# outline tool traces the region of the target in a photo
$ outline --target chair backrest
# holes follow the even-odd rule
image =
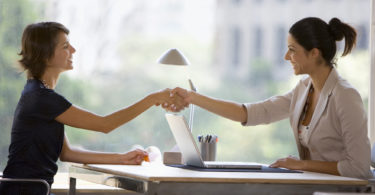
[[[1,174],[0,177],[0,182],[17,182],[22,183],[20,182],[25,183],[40,183],[44,185],[46,187],[47,191],[46,195],[49,195],[50,193],[50,186],[47,181],[46,181],[42,179],[23,179],[19,178],[21,179],[11,178],[3,178]]]

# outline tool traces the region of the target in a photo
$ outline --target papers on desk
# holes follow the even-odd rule
[[[150,146],[146,148],[140,145],[134,145],[132,148],[132,150],[139,149],[146,151],[148,154],[148,155],[143,162],[144,163],[162,163],[162,159],[160,149],[158,147],[154,146]]]

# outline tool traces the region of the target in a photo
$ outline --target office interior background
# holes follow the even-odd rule
[[[27,24],[42,21],[59,21],[70,29],[70,42],[77,50],[73,58],[74,70],[63,73],[56,90],[74,104],[98,114],[104,115],[131,104],[150,93],[164,88],[189,87],[187,79],[191,78],[200,93],[214,97],[243,103],[260,101],[275,95],[281,95],[290,91],[302,76],[295,76],[289,63],[283,58],[287,48],[286,43],[289,27],[299,19],[310,16],[319,17],[328,22],[334,16],[355,27],[358,33],[356,49],[348,56],[338,59],[338,71],[345,78],[360,92],[366,109],[368,108],[370,67],[369,40],[370,36],[370,0],[174,0],[79,0],[0,0],[0,170],[4,169],[7,159],[13,114],[25,82],[25,74],[17,68],[22,32]],[[219,136],[217,160],[234,161],[253,161],[263,163],[271,163],[275,160],[289,155],[298,155],[293,136],[288,119],[276,123],[251,127],[244,127],[239,123],[225,119],[196,107],[194,115],[193,133],[195,137],[199,135],[214,134]],[[140,116],[109,134],[98,133],[66,126],[66,132],[71,144],[93,150],[116,152],[124,152],[130,150],[134,145],[149,146],[156,146],[163,152],[169,150],[176,144],[164,116],[165,111],[159,107],[153,107]],[[168,66],[157,64],[157,60],[168,48],[177,48],[185,54],[191,64],[185,67]],[[66,171],[66,164],[59,162],[60,171]],[[180,113],[189,116],[189,108]]]

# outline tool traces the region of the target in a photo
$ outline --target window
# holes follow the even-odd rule
[[[274,3],[258,0],[249,1],[217,0],[196,1],[188,0],[127,0],[93,0],[87,1],[61,0],[0,0],[0,13],[5,13],[0,18],[0,132],[0,170],[4,169],[7,158],[13,114],[25,81],[24,75],[13,68],[18,56],[22,31],[27,24],[35,22],[52,20],[61,22],[70,29],[70,42],[78,50],[74,55],[74,70],[62,74],[57,90],[74,104],[101,115],[108,114],[118,109],[132,104],[147,94],[167,87],[172,88],[177,86],[189,88],[186,78],[186,71],[200,92],[209,96],[239,102],[254,102],[287,92],[298,82],[299,78],[294,76],[290,66],[276,66],[284,63],[283,56],[286,50],[287,32],[291,24],[305,16],[318,16],[326,21],[335,16],[356,27],[359,33],[357,49],[350,55],[338,61],[338,72],[359,90],[366,105],[372,101],[372,107],[368,112],[374,114],[374,74],[374,55],[372,55],[372,71],[369,75],[370,60],[368,26],[371,12],[369,8],[370,0],[348,1],[344,0],[330,1],[323,0],[305,1],[278,1]],[[270,163],[277,159],[290,155],[298,155],[293,135],[288,121],[284,120],[273,124],[253,127],[243,127],[238,123],[223,118],[196,107],[193,134],[215,134],[219,136],[217,160],[237,160]],[[144,146],[156,145],[163,152],[173,147],[175,142],[164,117],[164,111],[158,107],[153,107],[140,116],[109,134],[104,134],[67,127],[66,132],[71,144],[93,150],[116,152],[125,152],[137,144]],[[162,67],[156,64],[156,60],[169,48],[177,48],[184,53],[191,63],[187,71],[177,68]],[[248,57],[252,63],[242,65],[242,60]],[[372,95],[368,92],[370,76],[372,81]],[[66,171],[65,163],[60,163],[60,171]],[[342,7],[351,7],[350,13],[346,10]],[[302,12],[294,12],[289,10],[305,10]],[[181,113],[188,116],[189,110]],[[235,2],[242,6],[232,6]],[[214,63],[212,59],[221,59]],[[370,121],[374,122],[372,114]]]
[[[362,24],[360,25],[356,28],[357,32],[357,48],[360,49],[364,49],[368,48],[369,38],[368,34],[369,30],[365,25]]]
[[[254,38],[253,40],[254,44],[252,44],[254,48],[254,56],[256,57],[260,57],[262,56],[263,46],[263,36],[262,32],[263,34],[261,27],[259,27],[259,26],[255,28],[253,34],[254,32]]]
[[[241,34],[239,28],[235,27],[232,30],[232,64],[235,66],[239,65],[240,61],[240,52]]]
[[[375,13],[375,3],[371,1],[371,17],[370,30],[371,34],[370,47],[370,51],[371,55],[370,60],[371,64],[370,71],[370,92],[369,99],[370,97],[369,106],[369,131],[371,144],[375,144],[375,117],[374,119],[375,113],[375,57],[374,53],[375,49]]]
[[[287,34],[284,26],[278,26],[276,29],[276,35],[275,33],[276,41],[275,49],[276,59],[276,65],[280,66],[284,64],[285,63],[284,56],[286,52],[286,48],[287,48],[285,37],[287,37]]]

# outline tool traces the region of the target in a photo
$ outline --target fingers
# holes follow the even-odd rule
[[[177,95],[183,98],[183,99],[189,103],[190,103],[190,99],[189,95],[190,97],[188,90],[178,87],[175,88],[170,92],[172,96],[176,96]]]
[[[285,165],[286,159],[287,158],[283,158],[279,159],[275,162],[270,165],[269,166],[269,167],[274,168],[283,167],[284,163]]]
[[[183,98],[180,97],[180,96],[176,96],[172,98],[173,104],[172,106],[174,107],[172,108],[174,111],[178,111],[183,110],[186,106],[185,107],[186,103]]]
[[[295,156],[290,155],[287,157],[295,160],[299,160],[299,158]]]
[[[138,165],[142,163],[146,158],[147,160],[148,153],[146,151],[138,149],[131,151],[127,153],[123,154],[123,164],[134,165]]]
[[[169,99],[166,102],[162,103],[162,108],[166,109],[167,111],[178,112],[184,109],[188,104],[180,97],[173,97]]]
[[[269,167],[274,168],[280,167],[279,166],[279,165],[278,161],[275,162],[269,165]]]
[[[290,156],[288,156],[288,157],[280,159],[279,159],[275,162],[270,165],[271,168],[279,167],[291,169],[295,170],[296,169],[300,169],[302,170],[304,166],[304,161],[298,159],[298,158]]]
[[[182,88],[178,87],[175,88],[171,90],[171,95],[173,96],[177,94],[183,97],[187,94],[186,90]]]
[[[174,112],[179,112],[185,108],[189,106],[189,95],[187,90],[182,88],[177,87],[173,90],[169,89],[165,89],[157,93],[156,98],[157,99],[155,104],[156,106],[161,105],[161,107],[167,111]]]

